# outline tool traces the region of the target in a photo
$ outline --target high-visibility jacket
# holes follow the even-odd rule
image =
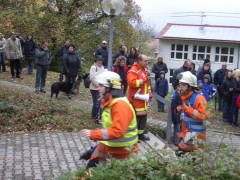
[[[133,108],[126,98],[115,98],[107,102],[105,102],[102,114],[103,128],[103,129],[96,130],[92,130],[91,133],[90,138],[94,140],[99,140],[104,144],[111,147],[126,147],[134,144],[137,143],[138,139],[138,133],[136,117],[135,113]]]
[[[204,119],[206,121],[209,114],[206,110],[207,103],[204,97],[196,92],[192,91],[185,95],[181,95],[183,106],[182,112],[184,113],[181,129],[181,132],[177,135],[180,137],[180,141],[178,145],[180,149],[186,152],[190,152],[199,148],[203,148],[203,144],[198,144],[198,147],[194,147],[194,143],[192,139],[185,143],[183,140],[185,137],[187,132],[196,132],[198,133],[197,138],[200,139],[205,140],[206,136],[206,129],[203,124]],[[184,103],[185,105],[188,101],[189,105],[185,110],[184,107]]]
[[[147,113],[148,106],[148,102],[147,102],[143,100],[135,99],[134,96],[139,89],[141,89],[140,94],[142,95],[150,93],[150,97],[152,97],[150,82],[150,81],[147,76],[147,70],[146,68],[142,68],[138,62],[135,62],[134,64],[128,72],[127,75],[127,80],[129,88],[128,91],[128,99],[135,109],[136,113],[137,116],[146,115]],[[145,82],[142,84],[140,84],[140,79],[141,79]]]
[[[91,156],[90,160],[97,158],[101,164],[105,163],[107,158],[123,159],[128,158],[132,152],[136,154],[138,153],[138,145],[137,143],[138,139],[137,132],[138,134],[137,127],[136,117],[134,111],[134,110],[126,98],[120,98],[112,99],[111,95],[109,101],[102,101],[103,107],[103,112],[102,117],[104,129],[91,130],[90,137],[93,140],[100,140],[100,142],[96,148]],[[128,146],[131,147],[131,151],[125,148]]]

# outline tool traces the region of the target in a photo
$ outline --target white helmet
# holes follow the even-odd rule
[[[189,86],[196,87],[197,87],[197,77],[190,72],[191,71],[185,71],[187,72],[183,72],[177,75],[177,77],[179,81],[180,82],[189,84]]]
[[[111,71],[106,71],[100,74],[96,77],[96,81],[100,84],[104,85],[106,87],[110,87],[114,89],[121,89],[121,79],[119,75],[119,74],[116,73]]]

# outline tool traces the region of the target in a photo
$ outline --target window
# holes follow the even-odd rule
[[[210,59],[211,47],[209,46],[201,46],[195,45],[197,46],[193,46],[193,56],[192,60],[203,60],[207,58]]]
[[[169,82],[172,83],[173,79],[173,74],[175,70],[176,69],[169,69],[170,71]]]
[[[174,59],[178,59],[183,60],[188,58],[188,45],[176,44],[172,44],[171,47],[171,58]]]
[[[216,47],[215,56],[215,62],[222,62],[233,63],[234,55],[234,48],[222,47]]]

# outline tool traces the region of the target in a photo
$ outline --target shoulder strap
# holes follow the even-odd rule
[[[195,102],[197,97],[199,94],[195,92],[194,92],[192,96],[190,98],[189,102],[192,107],[194,107]]]

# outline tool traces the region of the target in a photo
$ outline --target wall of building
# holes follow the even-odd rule
[[[159,55],[163,57],[165,63],[167,64],[169,71],[166,75],[166,77],[169,81],[170,75],[170,69],[176,69],[182,66],[184,61],[185,60],[171,59],[171,44],[187,44],[188,46],[188,59],[192,60],[193,48],[194,45],[209,46],[211,46],[211,55],[210,53],[211,66],[213,73],[217,70],[221,68],[221,62],[215,62],[215,51],[216,47],[220,46],[221,47],[229,47],[234,48],[234,56],[233,63],[227,63],[228,69],[232,69],[239,68],[240,66],[239,62],[240,58],[240,49],[238,44],[223,43],[207,42],[188,41],[174,40],[160,40],[159,43]],[[202,66],[203,61],[193,61],[196,65],[196,71],[201,64]]]

